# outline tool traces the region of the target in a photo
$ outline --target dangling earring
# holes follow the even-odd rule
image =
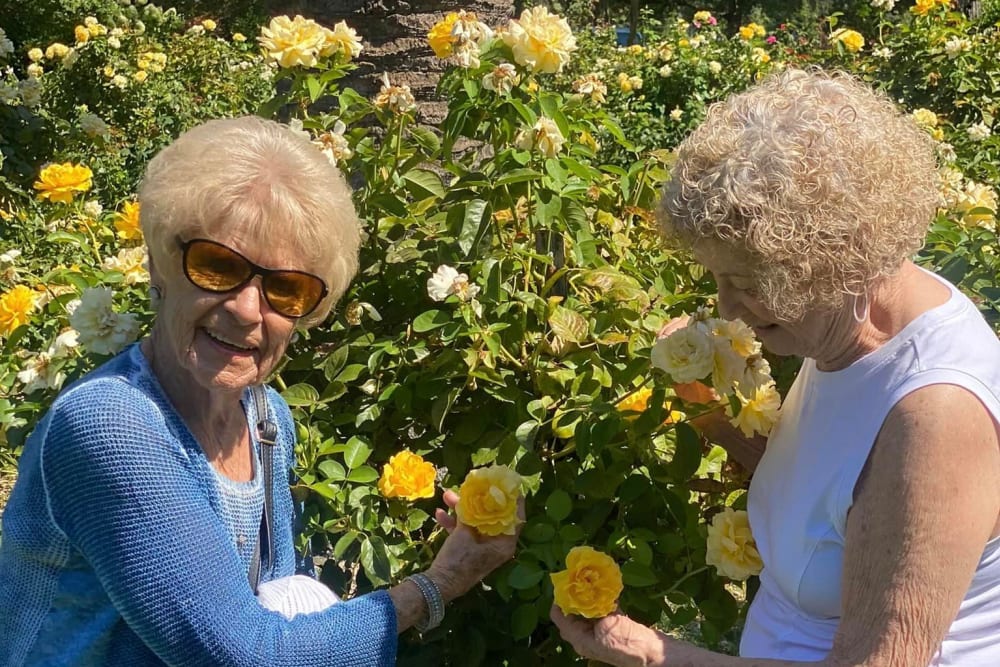
[[[162,290],[158,286],[154,285],[149,288],[149,301],[151,310],[156,311],[158,310],[162,300]]]
[[[860,294],[862,305],[860,316],[858,311],[859,295],[854,295],[854,299],[852,311],[853,316],[856,322],[863,323],[868,319],[870,311],[870,305],[867,293]]]

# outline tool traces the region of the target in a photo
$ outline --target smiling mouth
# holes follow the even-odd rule
[[[203,328],[202,330],[211,340],[225,348],[229,349],[236,352],[246,353],[253,352],[258,348],[255,347],[242,345],[242,344],[231,341],[215,333]]]

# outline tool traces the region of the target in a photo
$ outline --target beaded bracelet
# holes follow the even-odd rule
[[[406,578],[414,583],[420,591],[425,601],[428,611],[428,617],[426,621],[416,623],[414,627],[422,633],[437,627],[444,618],[445,608],[443,597],[436,583],[424,574],[420,573],[415,573]]]

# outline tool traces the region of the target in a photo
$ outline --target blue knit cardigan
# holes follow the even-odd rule
[[[4,514],[0,560],[0,665],[65,665],[346,666],[393,665],[397,646],[395,610],[387,593],[377,592],[290,621],[260,606],[247,583],[247,565],[260,518],[261,483],[241,485],[221,480],[166,397],[137,345],[132,346],[61,393],[25,445],[17,481]],[[276,555],[273,571],[261,573],[263,580],[294,574],[292,499],[284,474],[274,475]],[[269,408],[279,424],[279,460],[290,470],[293,460],[294,431],[289,408],[273,390],[268,390]],[[243,401],[250,425],[257,423],[248,391]],[[248,502],[232,502],[242,492]]]

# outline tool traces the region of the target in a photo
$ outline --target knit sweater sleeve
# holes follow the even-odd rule
[[[301,615],[290,621],[260,606],[249,588],[237,554],[189,462],[187,450],[169,433],[155,404],[138,389],[119,379],[110,378],[85,383],[64,393],[54,406],[42,446],[42,467],[52,519],[91,567],[110,599],[132,630],[167,664],[233,666],[394,665],[397,639],[395,612],[387,592],[365,595],[315,614]]]

